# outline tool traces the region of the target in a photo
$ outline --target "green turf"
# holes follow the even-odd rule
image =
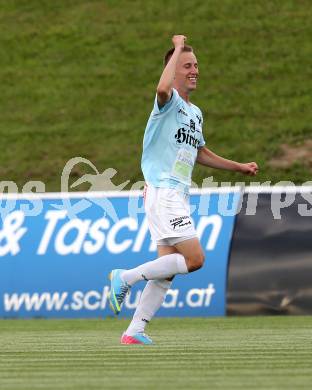
[[[187,319],[155,319],[148,329],[156,344],[152,346],[120,346],[119,337],[127,322],[123,320],[0,320],[0,389],[43,389],[122,389],[258,389],[310,389],[312,381],[312,317],[243,317],[237,318]]]
[[[119,171],[117,182],[130,179],[132,183],[142,178],[140,160],[143,131],[152,106],[156,87],[162,68],[162,56],[170,45],[171,36],[175,33],[185,33],[194,47],[199,61],[200,79],[192,101],[202,108],[205,117],[204,130],[207,145],[220,154],[233,159],[245,161],[255,160],[260,164],[259,181],[293,180],[298,183],[311,179],[308,161],[298,161],[286,169],[272,169],[268,163],[273,156],[278,155],[280,143],[301,144],[312,137],[312,77],[311,70],[312,46],[312,17],[310,0],[263,0],[259,2],[247,0],[172,1],[114,0],[0,0],[0,81],[1,85],[0,102],[0,180],[15,180],[20,191],[27,180],[43,180],[50,191],[60,191],[60,175],[65,164],[71,157],[82,156],[91,160],[101,172],[111,166]],[[194,177],[199,186],[205,177],[214,175],[216,181],[250,180],[237,174],[196,168]],[[91,170],[86,165],[76,168],[76,176]],[[90,188],[82,185],[77,190]]]

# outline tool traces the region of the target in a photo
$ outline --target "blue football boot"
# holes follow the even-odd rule
[[[115,269],[110,272],[109,278],[111,281],[111,286],[109,296],[109,300],[110,306],[114,313],[117,315],[120,313],[122,305],[126,296],[126,295],[130,289],[130,287],[127,283],[122,280],[121,276],[120,276],[123,271],[126,271],[123,269]]]

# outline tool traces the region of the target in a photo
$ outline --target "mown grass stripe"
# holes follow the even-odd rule
[[[176,389],[201,389],[205,388],[224,389],[309,389],[312,378],[311,317],[280,317],[244,318],[194,319],[155,319],[150,327],[151,334],[157,343],[151,347],[133,346],[120,346],[118,337],[128,321],[120,320],[96,321],[92,320],[76,321],[69,320],[49,321],[38,320],[22,321],[0,321],[0,389],[28,390],[35,389],[47,390],[70,389],[116,389],[124,386],[130,389],[146,388],[153,389],[165,388]]]

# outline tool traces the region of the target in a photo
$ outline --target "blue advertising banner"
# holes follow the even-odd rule
[[[107,317],[112,315],[108,303],[109,282],[107,278],[110,271],[115,268],[131,268],[157,257],[156,246],[151,241],[147,223],[144,213],[142,196],[137,192],[97,193],[88,192],[75,194],[16,195],[1,198],[0,247],[0,318],[28,318],[32,317],[75,318]],[[226,279],[229,250],[236,211],[241,198],[240,192],[234,190],[230,192],[213,190],[191,194],[191,211],[197,232],[206,255],[206,265],[199,271],[186,275],[177,275],[157,316],[221,316],[225,314]],[[144,286],[143,282],[133,287],[125,302],[121,316],[128,317],[132,315]]]

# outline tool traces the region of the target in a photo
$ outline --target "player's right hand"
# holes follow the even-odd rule
[[[174,35],[172,39],[172,41],[174,45],[175,48],[183,48],[186,40],[187,39],[186,36],[182,35]]]

